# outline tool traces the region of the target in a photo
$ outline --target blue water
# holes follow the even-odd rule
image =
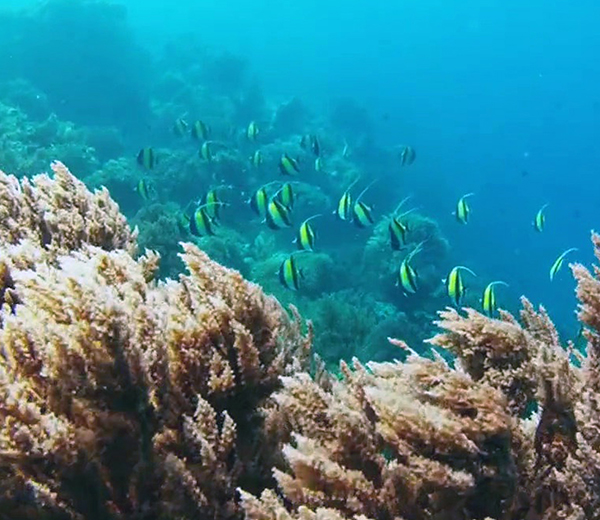
[[[121,4],[128,29],[147,57],[111,75],[139,74],[137,83],[101,82],[113,89],[132,88],[130,111],[112,114],[101,108],[92,116],[123,124],[131,146],[147,131],[144,110],[136,105],[138,93],[147,86],[147,69],[172,39],[199,43],[243,58],[267,98],[280,101],[296,95],[317,113],[327,111],[340,98],[349,98],[365,109],[371,121],[373,141],[381,148],[407,142],[417,150],[417,160],[411,168],[387,172],[377,194],[390,188],[397,193],[411,194],[424,212],[439,221],[457,263],[467,264],[486,280],[499,279],[511,284],[503,293],[513,311],[521,294],[544,304],[566,335],[575,332],[575,284],[566,267],[551,284],[547,273],[554,259],[569,246],[580,250],[569,258],[589,264],[593,259],[589,239],[590,230],[598,226],[600,97],[598,93],[600,36],[597,27],[600,11],[598,2],[532,1],[379,1],[347,0],[284,2],[269,0],[214,2],[129,0]],[[471,191],[472,218],[468,226],[458,226],[451,213],[459,196]],[[543,234],[534,233],[531,222],[537,210],[547,202],[547,227]],[[97,92],[80,92],[84,102],[97,107],[103,93],[100,85]],[[82,114],[81,103],[64,114],[67,118]],[[106,62],[77,64],[91,69]],[[23,2],[5,3],[7,8],[27,5]]]

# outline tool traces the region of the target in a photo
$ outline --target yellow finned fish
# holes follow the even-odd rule
[[[276,230],[288,227],[291,227],[292,223],[291,219],[290,210],[274,197],[268,202],[265,218],[267,224],[270,229]]]
[[[191,130],[191,134],[193,138],[200,141],[204,141],[208,139],[210,132],[210,128],[203,121],[197,120],[193,125]]]
[[[319,214],[312,216],[308,218],[303,222],[298,230],[297,236],[294,241],[297,245],[298,249],[306,251],[314,251],[314,249],[316,238],[316,234],[310,223],[311,220],[322,215]]]
[[[250,159],[251,164],[256,168],[258,168],[263,164],[264,160],[262,152],[260,150],[256,150]]]
[[[450,272],[446,281],[447,292],[449,296],[455,304],[456,306],[460,306],[461,303],[466,291],[466,289],[462,278],[461,271],[464,270],[476,277],[475,273],[470,269],[464,266],[456,266]]]
[[[552,281],[558,272],[561,268],[564,262],[565,257],[571,252],[577,251],[579,248],[570,248],[566,250],[555,260],[550,269],[550,280]]]
[[[409,228],[408,224],[403,223],[401,219],[415,210],[415,207],[399,215],[395,215],[406,201],[410,199],[410,195],[401,201],[392,214],[392,217],[388,226],[388,230],[390,238],[390,243],[392,251],[399,251],[406,243],[406,239]]]
[[[193,235],[201,237],[211,235],[215,235],[214,227],[214,222],[208,214],[206,210],[206,205],[201,205],[196,208],[190,220],[189,229]]]
[[[202,145],[199,153],[201,158],[207,162],[211,162],[213,158],[212,148],[210,144],[210,141],[205,141]]]
[[[488,284],[484,290],[483,293],[481,302],[483,311],[487,316],[491,318],[497,309],[497,302],[495,292],[495,285],[501,285],[508,286],[508,284],[502,281],[493,281]]]
[[[279,279],[282,285],[288,289],[295,291],[299,290],[300,284],[300,279],[303,275],[302,271],[298,269],[293,255],[291,255],[281,263],[279,270]]]
[[[545,217],[544,211],[548,204],[544,204],[538,211],[535,216],[533,223],[534,229],[539,232],[541,232],[544,230],[546,218]]]
[[[410,262],[414,256],[422,250],[424,242],[421,242],[404,258],[400,265],[398,273],[398,278],[396,284],[397,285],[401,286],[405,295],[417,293],[419,287],[418,282],[418,273],[412,266]]]
[[[157,162],[156,157],[152,148],[153,147],[145,147],[140,150],[137,156],[137,163],[146,169],[153,169]]]
[[[258,125],[255,121],[250,122],[250,123],[247,128],[246,135],[249,141],[254,142],[257,138],[259,134],[259,130]]]
[[[470,212],[470,208],[468,204],[466,199],[475,193],[469,193],[464,195],[458,200],[456,209],[454,214],[458,222],[465,225],[468,221]]]
[[[185,211],[181,211],[178,215],[177,221],[177,225],[179,230],[181,234],[184,234],[190,230],[190,226],[191,216],[186,213]]]
[[[292,210],[294,205],[295,200],[295,196],[293,188],[290,182],[285,182],[281,187],[275,195],[275,196],[284,206],[290,210]]]
[[[282,174],[291,176],[295,175],[300,172],[298,161],[289,156],[286,152],[281,156],[279,164],[279,168]]]
[[[269,201],[266,186],[262,186],[254,192],[249,201],[250,206],[255,213],[261,217],[265,218],[267,213],[267,207]]]
[[[374,221],[372,214],[372,208],[360,200],[366,192],[374,183],[377,180],[374,180],[362,191],[356,199],[352,207],[352,215],[353,221],[356,226],[360,228],[365,228],[372,225]]]
[[[219,198],[218,193],[218,187],[209,190],[203,198],[202,203],[206,208],[207,213],[216,224],[219,218],[220,218],[221,208],[227,204],[222,202]],[[220,188],[229,187],[229,186],[221,185]]]
[[[400,160],[400,166],[406,166],[410,165],[414,162],[416,157],[416,152],[411,146],[405,145],[401,147],[399,156]]]
[[[146,202],[151,200],[154,194],[154,190],[152,184],[148,181],[142,178],[138,182],[135,189],[143,200]]]
[[[317,157],[315,160],[314,167],[316,172],[322,172],[323,170],[323,161],[322,157]]]
[[[353,199],[350,192],[351,188],[359,181],[360,177],[351,183],[341,196],[338,202],[336,209],[333,213],[342,221],[351,221],[352,217],[352,213]]]
[[[188,123],[182,118],[178,118],[175,122],[173,126],[173,132],[177,137],[181,137],[186,134],[186,133],[188,129]]]

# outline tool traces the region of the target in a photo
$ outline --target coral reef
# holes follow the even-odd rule
[[[182,259],[188,272],[177,281],[153,282],[159,256],[149,251],[135,260],[135,236],[105,190],[92,194],[60,164],[54,164],[54,179],[44,175],[20,181],[0,173],[0,206],[3,212],[0,230],[1,301],[0,330],[0,509],[3,519],[92,519],[240,518],[235,489],[238,485],[255,492],[271,485],[270,467],[278,461],[276,455],[263,440],[261,416],[256,412],[280,385],[280,376],[289,375],[305,366],[311,337],[302,335],[299,316],[291,319],[278,303],[236,273],[215,263],[193,245],[183,244]]]
[[[279,491],[265,490],[259,497],[240,491],[248,519],[332,518],[413,519],[570,519],[597,518],[600,493],[600,430],[598,423],[600,320],[600,266],[592,274],[582,265],[572,266],[578,283],[579,319],[586,328],[587,356],[581,357],[570,344],[566,351],[561,345],[555,328],[543,308],[537,310],[523,297],[520,321],[505,311],[493,320],[469,308],[464,317],[452,308],[440,313],[441,332],[430,343],[455,354],[454,368],[438,355],[429,361],[412,351],[406,362],[342,365],[343,380],[338,381],[325,377],[315,381],[303,373],[284,378],[284,388],[275,395],[276,406],[265,409],[270,435],[280,443],[287,463],[274,471]],[[600,235],[593,234],[596,257],[600,260]],[[391,342],[410,350],[402,341]],[[578,364],[569,360],[578,356]]]

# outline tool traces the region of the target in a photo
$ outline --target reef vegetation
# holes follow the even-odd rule
[[[405,361],[340,364],[339,378],[329,374],[311,351],[312,327],[235,271],[222,267],[189,242],[180,245],[186,272],[176,280],[156,281],[159,255],[149,250],[138,256],[136,235],[105,190],[92,193],[60,163],[54,163],[53,176],[39,175],[29,179],[0,174],[0,268],[2,273],[0,324],[0,509],[3,518],[20,519],[293,519],[564,519],[597,518],[600,483],[600,429],[597,422],[600,391],[600,267],[573,266],[587,347],[582,354],[571,344],[564,348],[547,313],[523,299],[519,318],[503,311],[494,319],[467,307],[464,315],[451,308],[441,312],[430,358],[422,357],[400,340],[389,340],[409,354]],[[592,235],[596,257],[600,262],[600,235]]]

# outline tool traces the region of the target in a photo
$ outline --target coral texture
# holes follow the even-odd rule
[[[580,305],[579,317],[587,339],[587,356],[579,354],[571,343],[564,348],[548,315],[524,299],[520,320],[503,311],[498,319],[491,319],[469,308],[464,316],[452,308],[440,313],[441,332],[430,342],[456,355],[452,368],[439,356],[429,361],[412,352],[406,363],[354,363],[353,369],[342,363],[343,380],[314,380],[301,373],[284,378],[284,388],[275,395],[276,405],[265,410],[271,435],[282,443],[286,465],[274,470],[279,491],[264,490],[259,497],[240,490],[247,516],[251,519],[442,519],[599,519],[600,483],[599,364],[600,348],[600,266],[591,273],[583,265],[573,265]],[[592,234],[596,257],[600,260],[600,235]],[[400,340],[391,341],[409,350]]]
[[[275,300],[264,295],[258,286],[244,281],[238,273],[221,267],[192,245],[184,244],[182,258],[189,272],[177,281],[153,282],[159,258],[151,251],[135,260],[135,237],[105,190],[92,194],[60,164],[54,164],[54,179],[42,175],[30,181],[0,174],[2,302],[0,334],[0,510],[2,518],[99,519],[233,518],[241,516],[235,492],[237,485],[256,492],[269,485],[274,456],[262,440],[261,418],[257,411],[280,384],[279,378],[302,368],[310,348],[310,334],[303,337],[299,318],[291,319]]]

